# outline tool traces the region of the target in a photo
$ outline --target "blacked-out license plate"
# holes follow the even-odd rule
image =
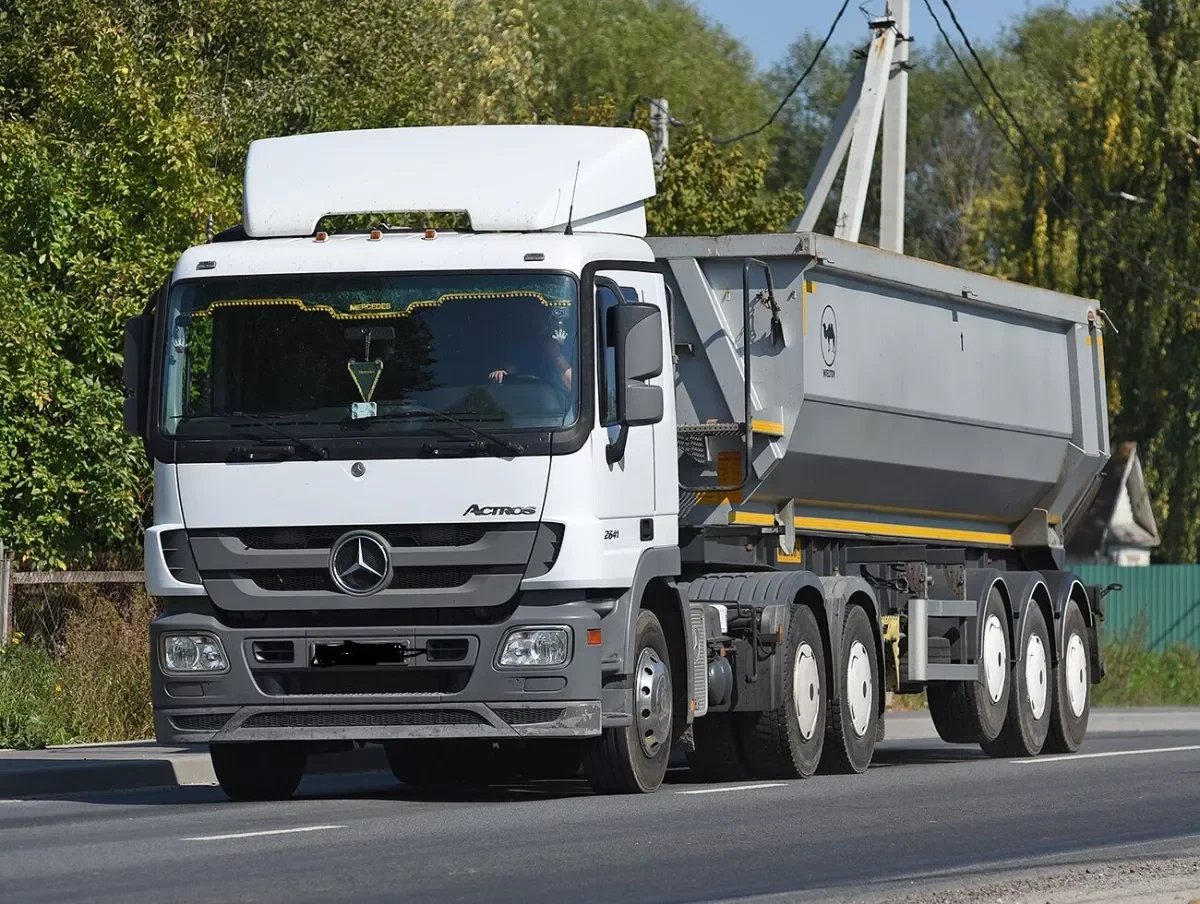
[[[407,641],[340,641],[336,642],[313,643],[311,647],[310,666],[320,668],[345,666],[407,665],[414,655]]]

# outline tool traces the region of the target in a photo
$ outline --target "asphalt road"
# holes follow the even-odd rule
[[[883,743],[865,776],[816,777],[802,782],[693,786],[681,771],[655,796],[611,798],[595,797],[580,783],[550,783],[450,797],[415,794],[380,774],[306,779],[297,800],[272,804],[232,804],[210,786],[53,799],[0,801],[0,901],[32,901],[453,901],[690,902],[766,896],[892,900],[924,884],[1041,865],[1100,863],[1117,857],[1200,853],[1200,730],[1096,735],[1074,757],[1013,761],[986,759],[979,751],[928,741],[892,740]]]

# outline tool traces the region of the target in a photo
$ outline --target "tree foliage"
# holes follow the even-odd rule
[[[812,56],[816,40],[803,36],[778,68],[759,79],[747,51],[683,0],[338,0],[8,0],[0,6],[0,398],[0,538],[38,566],[84,561],[132,546],[149,503],[149,475],[140,447],[120,431],[121,324],[164,281],[181,249],[240,219],[240,176],[247,145],[253,138],[310,131],[421,124],[553,121],[648,125],[644,96],[667,96],[679,121],[647,220],[657,234],[779,230],[800,210],[804,184],[856,64],[849,48],[831,48],[775,126],[748,142],[720,146],[709,139],[759,125]],[[1200,294],[1200,63],[1200,2],[1141,0],[1080,17],[1057,6],[1033,10],[980,53],[1041,155],[1032,153],[1009,122],[999,131],[936,34],[921,38],[910,83],[906,250],[920,256],[1097,298],[1122,331],[1106,340],[1113,437],[1140,441],[1169,560],[1196,559],[1200,544]],[[878,184],[869,198],[862,240],[876,241]],[[817,228],[833,230],[831,202]]]

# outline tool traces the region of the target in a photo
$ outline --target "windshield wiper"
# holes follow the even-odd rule
[[[328,450],[317,446],[303,439],[297,437],[283,430],[274,424],[263,415],[235,411],[230,414],[235,418],[242,418],[254,424],[272,431],[280,437],[297,448],[304,450],[316,460],[324,460],[328,458]],[[268,441],[261,437],[252,437],[262,441]]]
[[[363,419],[348,421],[352,423],[366,421],[406,419],[420,417],[429,417],[444,420],[457,426],[484,440],[499,446],[515,457],[525,453],[525,447],[474,426],[446,412],[421,406],[409,406],[402,410],[387,412]]]

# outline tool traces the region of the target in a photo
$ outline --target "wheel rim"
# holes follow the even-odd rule
[[[672,718],[672,704],[669,672],[665,664],[654,649],[647,647],[642,650],[638,660],[636,694],[636,724],[642,749],[647,757],[653,758],[668,741]]]
[[[806,740],[810,740],[815,732],[820,713],[820,677],[818,665],[812,648],[807,642],[799,644],[793,666],[793,700],[801,735]]]
[[[989,696],[993,704],[998,703],[1002,697],[1007,677],[1007,640],[1004,629],[998,617],[992,614],[986,621],[983,638],[983,652],[985,680]]]
[[[867,650],[859,640],[852,644],[848,658],[846,695],[850,710],[852,727],[858,737],[863,737],[869,727],[873,694],[871,665]]]
[[[1087,701],[1088,679],[1087,681],[1088,664],[1083,641],[1079,634],[1073,632],[1068,641],[1065,659],[1067,695],[1071,712],[1076,719],[1082,716]]]
[[[1034,719],[1040,719],[1045,709],[1047,695],[1046,668],[1047,661],[1045,648],[1040,638],[1035,634],[1028,637],[1025,664],[1026,689],[1029,705]]]

